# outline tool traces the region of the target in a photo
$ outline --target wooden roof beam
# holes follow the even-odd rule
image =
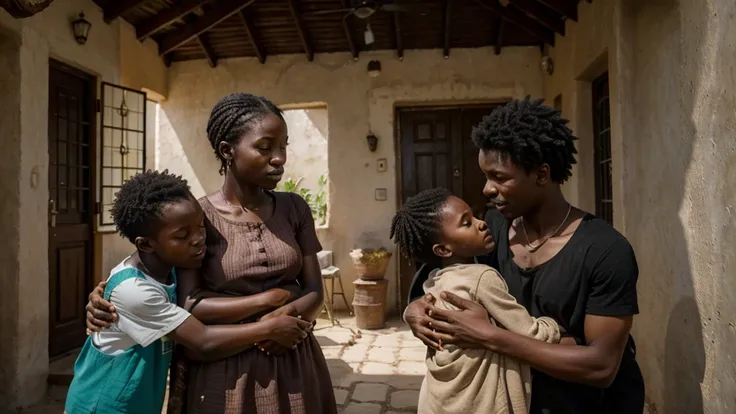
[[[450,49],[450,45],[451,13],[451,8],[452,0],[444,0],[443,9],[443,15],[444,19],[443,25],[444,39],[443,54],[445,59],[449,59]]]
[[[517,9],[502,6],[497,0],[475,0],[480,6],[494,13],[499,15],[504,19],[514,24],[546,43],[553,46],[555,41],[555,33],[534,19],[533,19]]]
[[[136,35],[139,41],[143,40],[159,30],[182,18],[210,1],[208,0],[183,0],[168,9],[163,10],[157,14],[141,22],[135,26],[136,31]]]
[[[294,0],[288,0],[289,8],[293,19],[300,37],[301,42],[304,50],[307,56],[308,61],[313,61],[314,57],[314,52],[312,47],[309,41],[299,12],[297,8]]]
[[[342,23],[343,29],[345,33],[348,46],[355,61],[358,61],[359,51],[353,38],[353,33],[347,19],[351,19],[352,14],[349,14],[342,18]],[[349,0],[342,0],[342,7],[347,9],[352,7]]]
[[[550,10],[535,0],[509,0],[511,5],[512,5],[524,12],[541,23],[548,28],[563,36],[565,35],[565,25],[564,20],[555,18],[550,15]]]
[[[124,13],[135,8],[145,2],[147,0],[115,0],[117,1],[108,2],[108,4],[103,10],[103,17],[105,22],[109,24],[114,20],[119,17]]]
[[[254,0],[245,1],[241,0],[222,0],[214,7],[190,24],[188,24],[168,34],[159,41],[159,54],[163,55],[190,41],[205,32],[242,10],[254,2]]]
[[[203,34],[197,35],[197,40],[200,46],[203,50],[205,54],[209,64],[214,69],[217,65],[217,57],[209,42]]]
[[[399,17],[399,13],[394,13],[393,22],[394,20],[395,38],[398,58],[403,61],[404,55],[404,51],[401,32],[401,27]]]
[[[542,3],[566,17],[566,18],[574,21],[578,21],[577,0],[538,0]]]
[[[265,63],[266,58],[266,54],[262,46],[258,41],[253,24],[248,14],[245,10],[241,10],[239,15],[243,24],[248,37],[255,51],[256,55],[258,59],[261,64]]]
[[[499,16],[496,17],[495,22],[493,28],[494,32],[493,35],[493,39],[494,51],[495,55],[501,55],[503,36],[503,32],[505,20]]]

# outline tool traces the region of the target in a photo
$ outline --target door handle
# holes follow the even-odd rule
[[[55,228],[56,226],[56,218],[58,214],[58,212],[55,206],[55,200],[51,199],[50,201],[49,199],[50,210],[49,215],[50,213],[50,227]]]
[[[453,169],[453,176],[456,178],[460,177],[460,173],[459,168],[455,166]]]

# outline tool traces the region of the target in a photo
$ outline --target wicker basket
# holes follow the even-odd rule
[[[392,254],[384,249],[381,249],[377,251],[366,249],[357,249],[350,253],[358,278],[365,280],[379,280],[383,279],[389,263]]]

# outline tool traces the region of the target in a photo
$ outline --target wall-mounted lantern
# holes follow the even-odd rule
[[[83,45],[85,44],[88,38],[89,31],[91,27],[91,23],[85,19],[84,13],[80,12],[78,19],[74,20],[72,24],[73,33],[78,44]]]
[[[379,76],[381,72],[381,62],[377,60],[370,60],[368,64],[367,71],[368,69],[368,75],[373,78],[375,78]]]
[[[375,135],[371,134],[369,134],[366,139],[367,139],[368,147],[371,152],[375,152],[377,149],[378,139]]]

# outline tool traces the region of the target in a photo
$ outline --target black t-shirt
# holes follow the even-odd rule
[[[548,316],[554,319],[581,344],[585,344],[584,319],[586,314],[605,316],[625,316],[638,314],[636,287],[638,268],[633,250],[627,240],[607,223],[591,215],[586,215],[566,245],[549,261],[533,269],[520,269],[513,260],[513,255],[509,248],[508,235],[509,225],[505,218],[494,209],[485,216],[497,244],[496,250],[488,257],[478,258],[479,261],[498,269],[508,285],[510,293],[535,317]],[[604,389],[558,380],[538,371],[533,371],[532,401],[531,414],[642,413],[644,403],[644,387],[642,375],[635,360],[635,347],[633,339],[629,337],[629,345],[624,353],[617,377],[609,388]],[[412,285],[412,298],[422,295],[421,286],[431,269],[424,265],[417,273]]]

